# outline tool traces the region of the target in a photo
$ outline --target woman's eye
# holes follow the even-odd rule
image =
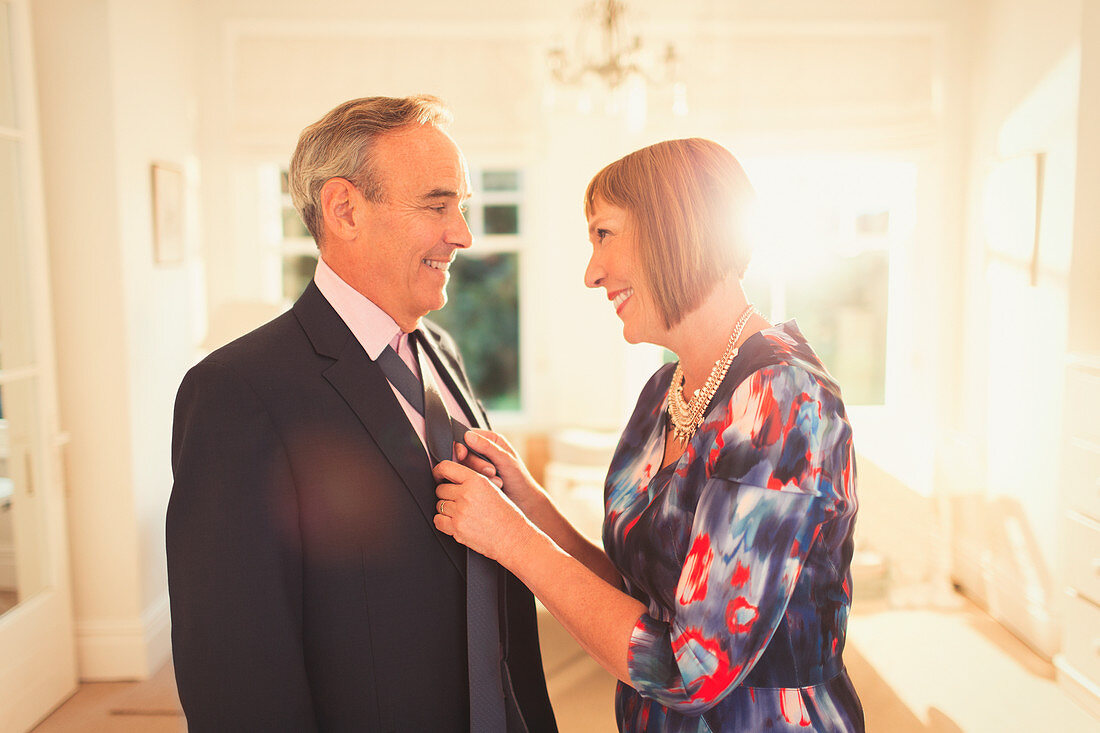
[[[597,240],[602,243],[606,237],[611,234],[609,230],[603,229],[596,229]]]

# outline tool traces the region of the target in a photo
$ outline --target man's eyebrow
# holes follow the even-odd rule
[[[450,189],[436,188],[422,195],[421,199],[454,198],[459,198],[459,194],[456,190]]]

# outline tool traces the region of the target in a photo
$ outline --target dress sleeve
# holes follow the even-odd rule
[[[632,687],[643,695],[685,714],[699,714],[711,708],[742,682],[765,649],[784,614],[799,573],[823,523],[837,511],[829,453],[850,448],[850,435],[840,402],[803,368],[773,365],[753,373],[732,393],[726,409],[713,412],[689,447],[688,461],[671,481],[703,481],[684,564],[680,574],[670,620],[643,614],[633,632],[627,654]]]

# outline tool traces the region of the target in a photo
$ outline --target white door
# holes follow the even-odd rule
[[[27,0],[0,0],[0,733],[23,733],[43,717],[76,688],[75,656],[60,454],[62,438],[58,428],[51,319],[30,29]]]

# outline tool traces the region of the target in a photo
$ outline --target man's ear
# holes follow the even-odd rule
[[[363,207],[364,200],[361,194],[349,180],[339,177],[327,179],[322,188],[320,198],[325,230],[327,234],[338,239],[349,240],[355,238],[362,223],[364,214]]]

